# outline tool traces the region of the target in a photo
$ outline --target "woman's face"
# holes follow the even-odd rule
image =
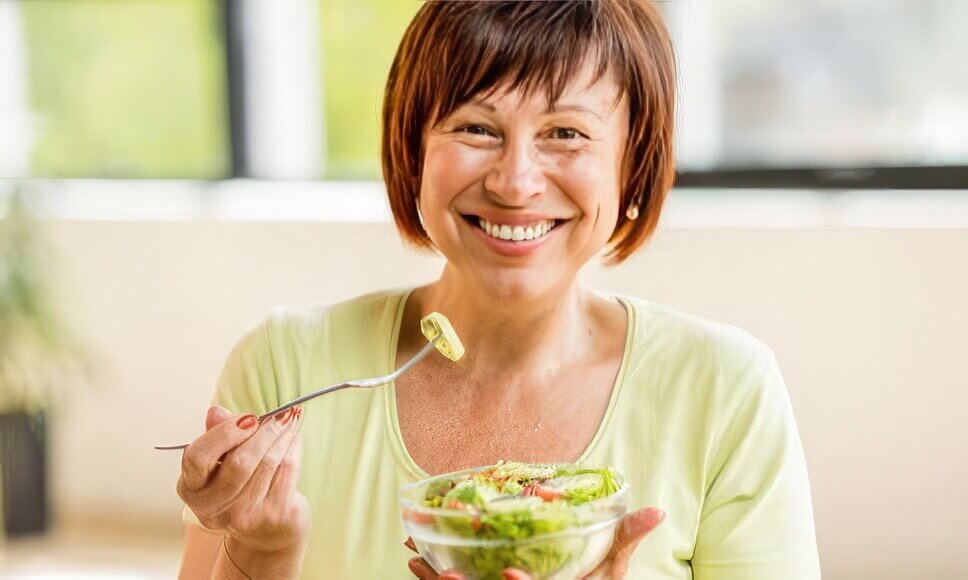
[[[628,135],[629,115],[626,97],[615,103],[619,88],[610,74],[588,87],[593,72],[587,66],[562,95],[551,111],[541,90],[526,100],[520,92],[496,91],[491,97],[468,101],[426,133],[424,165],[418,204],[427,234],[449,262],[449,269],[493,297],[525,298],[570,286],[580,268],[604,247],[616,224],[620,202],[623,156]]]

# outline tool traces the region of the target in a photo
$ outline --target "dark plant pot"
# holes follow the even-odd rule
[[[3,497],[2,515],[7,536],[12,537],[41,533],[47,529],[48,520],[47,499],[47,458],[46,413],[42,411],[30,414],[19,412],[0,414],[0,487]]]

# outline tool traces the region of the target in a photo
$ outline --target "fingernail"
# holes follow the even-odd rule
[[[257,418],[253,414],[248,414],[240,418],[237,422],[237,426],[242,429],[249,429],[253,427],[257,422]]]
[[[412,538],[408,537],[404,544],[406,547],[415,552],[417,552],[418,551],[416,547]]]

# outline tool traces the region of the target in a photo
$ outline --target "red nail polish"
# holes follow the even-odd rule
[[[244,416],[237,421],[237,426],[242,429],[249,429],[253,427],[257,422],[257,418],[253,415],[249,414]]]

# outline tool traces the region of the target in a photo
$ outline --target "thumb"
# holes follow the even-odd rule
[[[620,528],[616,542],[621,548],[630,545],[634,545],[663,521],[665,514],[663,510],[653,507],[646,507],[626,516]]]
[[[207,431],[219,424],[225,421],[233,416],[232,413],[223,407],[219,406],[211,406],[208,410],[205,423]]]

